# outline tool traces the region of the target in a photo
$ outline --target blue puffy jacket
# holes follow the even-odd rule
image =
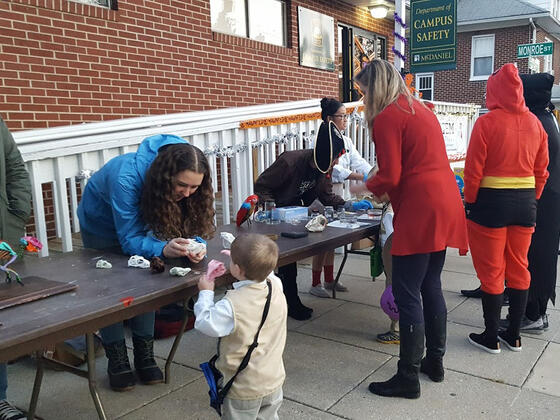
[[[85,188],[78,209],[78,213],[81,229],[92,235],[109,240],[118,240],[123,251],[130,255],[141,255],[147,258],[162,255],[163,249],[167,242],[156,239],[142,220],[140,214],[140,202],[145,175],[157,155],[159,149],[165,145],[181,143],[188,143],[183,138],[172,135],[154,135],[143,140],[136,153],[129,153],[113,158],[91,177]]]

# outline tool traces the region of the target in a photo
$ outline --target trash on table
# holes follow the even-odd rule
[[[150,262],[143,257],[138,255],[134,255],[130,257],[128,261],[128,265],[129,267],[133,267],[145,269],[150,268]]]
[[[150,265],[152,274],[156,274],[161,273],[165,270],[165,265],[162,259],[158,257],[153,257],[150,261]]]
[[[169,272],[170,275],[173,276],[179,276],[183,277],[187,275],[191,270],[191,268],[176,267],[172,267]]]
[[[112,268],[112,264],[109,262],[103,259],[101,259],[96,262],[96,268],[101,269],[108,269]]]
[[[221,232],[220,235],[222,239],[222,244],[223,248],[228,249],[232,248],[231,247],[232,242],[235,240],[235,236],[232,234],[228,232]]]
[[[201,253],[202,252],[206,251],[206,244],[198,241],[195,239],[188,239],[188,243],[186,247],[189,253],[196,255]]]

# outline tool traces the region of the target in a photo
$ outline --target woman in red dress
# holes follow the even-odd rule
[[[445,352],[447,311],[441,288],[441,272],[444,264],[447,247],[467,249],[467,239],[465,215],[458,188],[448,162],[442,131],[434,113],[410,93],[397,69],[387,61],[375,59],[354,78],[364,94],[365,114],[370,126],[377,154],[379,173],[364,184],[354,187],[354,192],[370,191],[380,200],[390,199],[394,209],[394,229],[392,249],[393,271],[393,290],[400,314],[400,356],[397,373],[386,382],[372,382],[368,389],[377,395],[416,398],[420,397],[419,371],[426,373],[435,382],[443,381],[444,374],[442,359]],[[422,360],[426,336],[426,357]]]

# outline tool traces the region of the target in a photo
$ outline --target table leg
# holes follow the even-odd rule
[[[344,245],[344,254],[343,259],[339,268],[333,284],[332,297],[334,299],[336,299],[336,288],[340,277],[348,256],[348,245]]]
[[[107,418],[97,390],[96,378],[95,361],[95,357],[94,340],[93,333],[86,333],[87,359],[88,382],[91,395],[100,420],[106,420]]]
[[[29,408],[27,415],[27,420],[33,420],[38,402],[38,398],[41,386],[44,371],[42,351],[38,351],[36,354],[36,374],[32,394],[31,400]]]
[[[174,341],[166,362],[165,367],[165,383],[169,385],[170,379],[170,368],[174,358],[177,349],[182,337],[188,321],[189,316],[189,312],[187,310],[187,305],[188,299],[183,302],[184,313],[181,326],[179,331]]]

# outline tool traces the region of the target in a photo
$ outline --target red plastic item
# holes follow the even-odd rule
[[[135,297],[130,296],[128,297],[127,297],[119,299],[120,303],[121,301],[125,307],[128,307],[133,302],[134,298]]]

